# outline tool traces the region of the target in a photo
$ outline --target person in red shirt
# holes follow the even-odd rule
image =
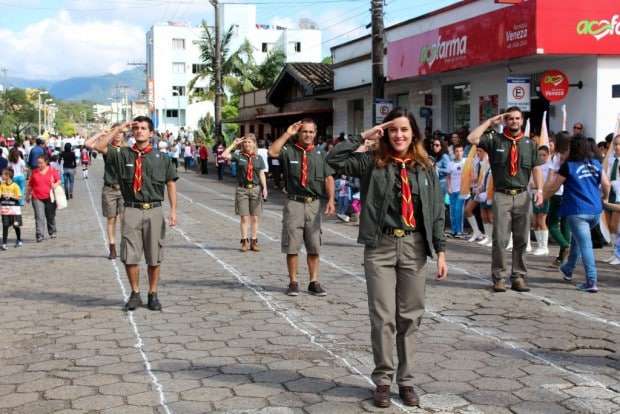
[[[199,151],[200,168],[201,174],[208,174],[208,151],[206,146],[203,142],[200,146]]]
[[[46,226],[50,238],[56,239],[56,225],[55,221],[56,211],[56,204],[51,201],[50,193],[53,188],[61,185],[61,180],[57,171],[49,166],[49,161],[46,155],[38,156],[37,163],[37,168],[33,170],[27,185],[26,194],[26,202],[32,201],[35,216],[36,230],[36,241],[40,242],[44,240]]]

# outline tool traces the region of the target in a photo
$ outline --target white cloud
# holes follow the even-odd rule
[[[36,79],[63,79],[69,77],[95,75],[106,73],[117,73],[127,68],[127,62],[145,60],[145,35],[142,27],[119,21],[83,21],[72,18],[67,11],[60,11],[57,15],[26,26],[21,31],[0,30],[0,50],[2,50],[2,64],[7,67],[12,76]]]

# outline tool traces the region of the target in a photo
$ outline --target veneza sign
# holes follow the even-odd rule
[[[566,0],[530,0],[484,14],[427,32],[388,43],[388,79],[394,80],[460,69],[493,62],[498,62],[531,55],[576,54],[603,55],[620,55],[620,0],[569,0],[569,7]]]

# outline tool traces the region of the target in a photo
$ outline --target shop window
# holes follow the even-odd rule
[[[396,96],[396,106],[399,107],[409,110],[409,94],[400,94]]]
[[[470,128],[470,116],[471,104],[470,100],[471,96],[471,87],[469,83],[459,84],[446,86],[444,91],[445,93],[447,105],[447,122],[448,132],[458,131],[462,129],[468,131]]]
[[[348,102],[348,111],[351,115],[349,118],[348,132],[355,135],[360,134],[364,129],[364,99],[356,99]]]

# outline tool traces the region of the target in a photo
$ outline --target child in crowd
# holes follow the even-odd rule
[[[546,221],[549,210],[549,200],[545,200],[541,207],[537,207],[533,201],[534,231],[537,242],[537,247],[532,254],[539,256],[549,254],[548,245],[548,241],[549,233]],[[543,183],[547,181],[552,164],[550,157],[550,151],[548,146],[541,146],[538,150],[539,158],[543,163],[541,167],[543,175]],[[530,186],[533,195],[538,190],[533,187],[533,181],[531,181]]]
[[[482,164],[483,161],[487,155],[483,149],[477,148],[475,157],[473,161],[473,167],[471,170],[471,192],[473,196],[469,198],[465,204],[464,215],[472,230],[472,236],[468,240],[468,242],[479,242],[484,241],[485,236],[479,227],[475,213],[475,209],[479,206],[480,202],[478,197],[480,190],[480,186],[483,175]]]
[[[349,209],[351,198],[351,187],[349,181],[345,175],[341,175],[336,181],[336,188],[338,205],[337,212],[337,217],[341,220],[345,222],[349,222],[350,218],[347,214]]]
[[[463,236],[463,213],[464,201],[460,195],[461,176],[464,165],[464,158],[463,160],[464,149],[461,143],[454,144],[454,159],[449,163],[447,181],[448,189],[450,196],[450,218],[452,234],[454,237]]]
[[[7,250],[8,231],[11,226],[14,228],[16,235],[16,248],[22,246],[21,235],[22,218],[21,213],[21,208],[19,204],[21,193],[19,186],[12,181],[14,174],[12,168],[7,168],[2,171],[2,183],[0,183],[0,214],[2,218],[2,241],[1,250]]]
[[[83,148],[81,152],[81,157],[82,171],[83,177],[84,179],[88,179],[88,169],[90,162],[90,157],[88,149],[84,148]]]

